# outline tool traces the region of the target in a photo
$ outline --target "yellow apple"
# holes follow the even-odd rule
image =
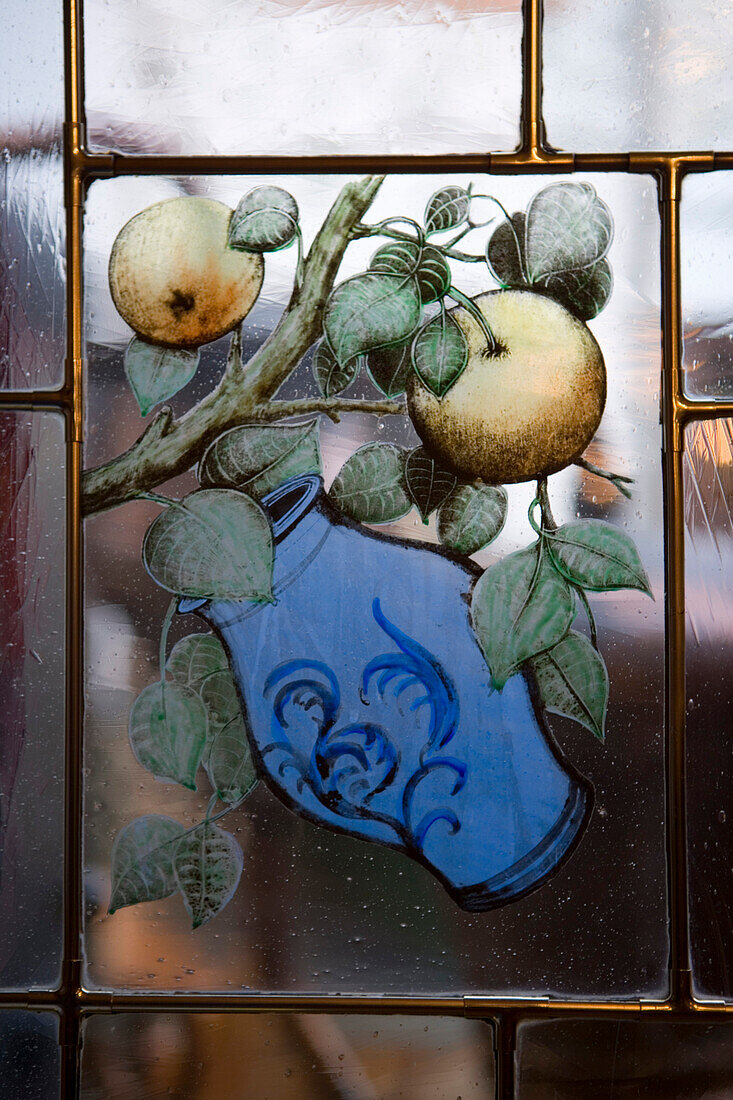
[[[229,248],[226,240],[232,210],[221,202],[199,197],[179,197],[156,203],[132,218],[119,233],[112,248],[109,267],[109,285],[116,308],[133,330],[146,339],[162,345],[178,347],[196,347],[214,340],[235,328],[248,313],[258,296],[263,281],[264,267],[261,255]]]
[[[600,348],[587,326],[552,299],[530,291],[500,290],[477,296],[474,301],[493,332],[498,345],[497,354],[488,354],[486,337],[478,321],[462,306],[450,312],[466,337],[469,351],[466,368],[441,400],[432,394],[413,373],[407,390],[409,414],[427,451],[466,480],[479,479],[490,484],[504,484],[531,480],[559,471],[582,454],[599,426],[606,398],[606,372]]]

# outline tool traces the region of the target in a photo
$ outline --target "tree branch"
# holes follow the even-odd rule
[[[177,421],[168,407],[162,408],[131,448],[105,464],[84,473],[82,483],[82,509],[86,516],[119,504],[183,472],[196,463],[212,440],[229,428],[254,419],[262,419],[268,403],[322,331],[323,310],[354,227],[372,203],[383,177],[367,177],[345,185],[317,234],[303,266],[303,284],[295,287],[288,305],[275,329],[244,367],[238,360],[238,336],[235,332],[226,372],[215,389]]]
[[[286,401],[272,401],[260,408],[255,416],[256,420],[266,422],[314,413],[324,413],[337,424],[340,419],[340,414],[360,412],[380,415],[397,415],[406,413],[405,406],[393,401],[327,398]]]

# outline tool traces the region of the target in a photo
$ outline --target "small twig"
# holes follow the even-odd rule
[[[632,494],[626,486],[634,483],[634,479],[627,476],[613,473],[595,465],[582,457],[575,460],[574,464],[590,473],[607,480],[613,484],[616,489],[628,499],[632,499]]]
[[[242,370],[242,325],[240,324],[232,333],[226,362],[225,371],[226,375],[239,374]]]
[[[340,422],[340,413],[369,413],[379,415],[397,415],[405,413],[405,405],[392,401],[344,399],[334,398],[321,398],[317,399],[302,399],[290,401],[272,401],[253,412],[252,419],[266,422],[315,413],[324,413],[335,423]]]
[[[385,229],[380,226],[369,226],[360,223],[351,230],[351,239],[356,240],[379,235],[402,241],[414,242],[416,238],[409,234],[396,230]],[[469,263],[485,262],[485,256],[465,253],[445,245],[441,245],[433,241],[430,246],[440,249],[446,257]]]

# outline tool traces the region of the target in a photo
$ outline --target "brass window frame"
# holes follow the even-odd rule
[[[0,409],[55,409],[65,417],[67,472],[66,697],[63,955],[61,982],[58,989],[0,993],[0,1007],[55,1011],[59,1015],[62,1052],[62,1096],[69,1098],[79,1095],[80,1024],[86,1016],[115,1011],[212,1013],[295,1012],[450,1015],[484,1020],[494,1027],[497,1062],[496,1096],[502,1100],[514,1097],[514,1054],[518,1024],[530,1020],[589,1017],[634,1018],[649,1014],[673,1020],[723,1021],[733,1019],[733,1004],[700,1003],[693,996],[690,967],[687,884],[685,776],[685,617],[683,459],[685,426],[698,421],[733,417],[733,401],[696,401],[685,392],[682,362],[679,213],[682,181],[686,174],[733,168],[733,152],[655,152],[592,154],[558,152],[547,144],[542,116],[542,0],[523,0],[521,144],[515,153],[423,156],[147,156],[89,153],[85,139],[82,0],[64,0],[65,115],[64,152],[67,250],[67,335],[63,386],[57,390],[7,391],[0,394]],[[563,1001],[539,997],[510,998],[468,994],[456,997],[427,997],[287,994],[119,993],[86,990],[82,983],[82,748],[83,684],[82,527],[81,488],[83,425],[82,221],[85,192],[94,179],[138,175],[197,175],[391,172],[417,173],[443,170],[511,174],[623,172],[652,174],[656,179],[661,222],[662,354],[661,402],[665,567],[665,731],[666,851],[670,940],[669,995],[662,1000]]]

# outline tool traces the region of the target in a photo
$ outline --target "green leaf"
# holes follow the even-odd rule
[[[233,678],[228,668],[208,677],[202,686],[201,697],[208,714],[208,736],[203,762],[213,788],[224,802],[235,803],[242,799],[256,784],[257,778],[251,754],[245,723]]]
[[[434,193],[427,204],[424,218],[426,233],[430,234],[458,227],[468,219],[470,205],[470,191],[458,186],[452,185],[441,189]]]
[[[526,661],[556,644],[567,632],[576,613],[572,587],[555,570],[547,553],[539,542],[531,547],[509,555],[487,568],[475,586],[472,599],[472,619],[479,643],[489,666],[495,688],[501,689],[512,674],[519,670]]]
[[[108,910],[110,914],[121,908],[142,902],[163,899],[176,892],[178,888],[173,864],[174,843],[184,832],[183,826],[169,817],[158,815],[145,815],[122,828],[115,839],[111,860],[111,872],[112,892]]]
[[[562,182],[547,186],[533,198],[528,207],[525,241],[527,273],[531,283],[551,275],[592,265],[604,257],[611,243],[613,232],[613,219],[607,206],[597,195],[594,188],[588,183]]]
[[[459,485],[440,507],[437,519],[437,529],[441,543],[456,552],[468,555],[474,554],[494,540],[503,528],[507,513],[507,494],[504,487]]]
[[[291,243],[297,232],[299,213],[297,203],[291,194],[277,186],[266,185],[253,188],[241,199],[231,217],[229,226],[228,243],[231,248],[261,253],[276,251]]]
[[[128,344],[124,358],[125,372],[140,409],[142,416],[146,416],[155,405],[173,396],[192,379],[197,369],[200,357],[198,350],[167,348],[152,344],[136,336]]]
[[[166,664],[166,670],[174,680],[200,695],[202,684],[211,674],[229,669],[227,657],[222,644],[218,637],[211,633],[196,633],[180,639],[173,648]]]
[[[439,398],[444,396],[462,373],[468,361],[468,345],[464,334],[451,315],[443,311],[427,323],[417,334],[412,346],[412,359],[415,370],[424,385]]]
[[[356,357],[344,365],[340,364],[327,341],[324,339],[319,342],[314,356],[313,367],[314,375],[321,393],[327,398],[335,396],[344,391],[358,376],[361,366],[361,357]]]
[[[398,345],[374,350],[368,353],[366,360],[367,373],[377,388],[387,397],[394,398],[404,393],[412,370],[411,348],[409,342]]]
[[[430,244],[422,247],[416,239],[411,241],[393,241],[381,247],[375,254],[370,265],[370,271],[396,275],[406,277],[413,276],[417,278],[420,296],[424,305],[440,299],[447,293],[451,285],[451,272],[446,260],[440,250]]]
[[[129,739],[135,758],[141,766],[158,778],[171,780],[191,790],[195,790],[195,776],[201,760],[207,731],[206,711],[200,698],[190,689],[174,681],[154,683],[145,688],[132,705],[129,715]]]
[[[258,499],[293,475],[304,473],[322,473],[318,421],[314,420],[294,425],[245,425],[233,428],[219,436],[207,450],[199,468],[201,485],[235,489]]]
[[[274,551],[269,521],[260,505],[242,493],[227,489],[208,489],[194,492],[161,513],[149,527],[143,543],[143,557],[146,568],[156,582],[168,591],[193,598],[271,600]]]
[[[531,662],[544,707],[549,710],[575,720],[591,731],[599,740],[604,740],[606,712],[608,697],[608,676],[604,661],[586,637],[572,630],[567,636],[550,649],[534,658]]]
[[[374,524],[389,523],[407,514],[412,506],[405,479],[406,452],[396,445],[376,442],[361,447],[346,461],[333,483],[329,494],[334,503],[344,512],[355,520]]]
[[[363,353],[407,340],[418,327],[421,313],[421,301],[416,278],[376,273],[367,273],[355,276],[336,287],[331,294],[326,305],[324,321],[324,331],[338,362],[344,366]]]
[[[586,268],[558,273],[539,280],[537,285],[544,287],[549,295],[582,320],[589,320],[596,316],[607,304],[613,289],[613,277],[609,261],[605,258]]]
[[[417,507],[424,522],[427,522],[429,515],[444,502],[456,487],[457,479],[455,475],[439,467],[435,461],[421,446],[410,452],[406,459],[405,476],[409,495]]]
[[[243,867],[243,854],[241,848],[233,836],[210,822],[204,822],[181,839],[176,846],[174,861],[176,878],[194,929],[204,924],[224,908],[234,894],[240,879]]]
[[[636,548],[630,537],[608,522],[601,520],[580,520],[563,526],[552,532],[547,532],[548,544],[552,558],[558,570],[574,584],[593,591],[608,591],[628,588],[641,590],[652,596],[649,580]]]
[[[508,287],[520,287],[526,285],[523,264],[522,248],[525,230],[525,215],[520,211],[511,216],[511,226],[506,219],[498,224],[489,239],[486,248],[487,263],[491,272],[502,285]]]

